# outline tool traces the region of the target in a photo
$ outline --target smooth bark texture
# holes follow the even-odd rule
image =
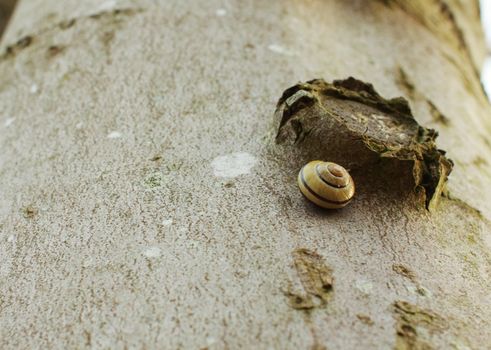
[[[467,1],[308,1],[89,1],[21,0],[3,40],[0,75],[0,348],[110,348],[407,349],[411,348],[478,349],[491,342],[491,226],[491,109],[477,78],[484,53],[477,2]],[[352,168],[358,194],[346,209],[330,212],[314,208],[298,191],[295,178],[301,166],[316,157],[297,144],[276,144],[278,125],[273,116],[276,104],[284,90],[300,81],[344,79],[350,76],[371,83],[384,98],[406,96],[419,124],[439,131],[437,143],[456,164],[448,182],[448,193],[433,212],[428,212],[407,181],[385,181],[394,175],[384,166],[370,168],[373,182],[363,182],[364,167]]]

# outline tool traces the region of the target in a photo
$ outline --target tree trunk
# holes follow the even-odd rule
[[[438,0],[322,1],[131,1],[20,1],[3,39],[0,69],[0,345],[1,349],[54,348],[325,349],[474,349],[491,348],[491,131],[490,106],[478,80],[485,51],[477,1]],[[439,131],[438,145],[455,164],[437,208],[428,212],[413,183],[388,171],[386,161],[406,170],[408,162],[389,159],[361,164],[347,139],[339,133],[357,189],[354,200],[342,210],[319,210],[301,196],[295,180],[302,165],[324,154],[316,131],[303,142],[277,144],[278,120],[274,118],[275,105],[284,90],[301,81],[322,78],[329,82],[351,76],[372,85],[383,98],[406,96],[419,125]]]

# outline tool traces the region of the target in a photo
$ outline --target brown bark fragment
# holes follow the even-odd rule
[[[294,266],[305,293],[300,293],[289,290],[284,293],[289,299],[290,306],[296,309],[310,309],[327,305],[332,293],[334,280],[331,269],[327,265],[319,254],[304,248],[296,249],[292,254]]]
[[[356,314],[357,318],[363,323],[369,326],[370,326],[374,325],[374,321],[370,318],[370,316],[363,314]]]
[[[416,274],[411,270],[407,267],[401,264],[394,264],[392,267],[393,271],[400,275],[405,277],[409,279],[414,282],[416,282]]]
[[[27,219],[31,219],[38,215],[38,209],[31,205],[28,205],[22,209],[23,216]]]
[[[319,79],[295,85],[284,92],[277,104],[276,117],[279,122],[277,140],[280,144],[288,139],[293,139],[295,144],[303,146],[306,139],[310,138],[311,143],[306,146],[321,149],[317,157],[328,157],[324,160],[340,161],[357,166],[365,166],[375,167],[379,166],[376,159],[380,157],[392,159],[397,163],[401,161],[413,161],[412,171],[414,188],[423,189],[426,196],[426,206],[429,210],[435,208],[454,163],[445,156],[445,152],[437,148],[435,141],[438,134],[435,130],[420,126],[414,118],[407,101],[401,97],[390,99],[385,99],[377,93],[372,85],[350,77],[345,80],[339,80],[329,83]]]
[[[399,350],[414,349],[432,349],[433,347],[428,343],[428,339],[423,339],[423,337],[418,330],[420,328],[424,328],[428,333],[430,335],[436,332],[441,332],[447,328],[446,321],[441,317],[430,310],[423,309],[417,306],[404,301],[396,301],[393,306],[393,313],[396,320],[396,340],[395,349]]]

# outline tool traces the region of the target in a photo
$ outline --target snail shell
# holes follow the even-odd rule
[[[355,191],[355,186],[353,180],[346,169],[335,163],[315,160],[308,163],[300,170],[298,177],[298,185],[302,193],[306,198],[320,207],[332,209],[341,208],[345,206],[353,198]]]

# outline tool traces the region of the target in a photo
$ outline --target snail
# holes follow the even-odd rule
[[[329,162],[325,162],[316,160],[308,163],[300,170],[298,177],[298,185],[302,194],[310,201],[321,207],[332,209],[341,208],[348,204],[354,195],[355,191],[355,186],[353,180],[345,168],[335,163]]]

